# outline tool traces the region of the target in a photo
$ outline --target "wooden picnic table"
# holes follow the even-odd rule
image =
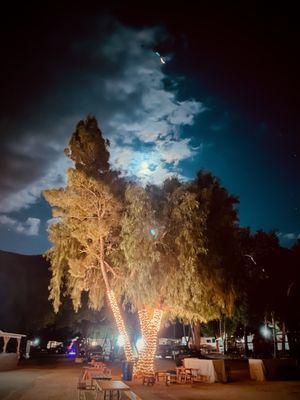
[[[117,399],[119,400],[121,397],[121,392],[124,391],[130,390],[130,387],[123,382],[121,381],[98,380],[95,381],[95,382],[97,392],[103,392],[103,399],[106,400],[110,399],[108,400],[114,399],[114,396],[117,395]]]
[[[83,371],[81,380],[90,380],[92,379],[94,375],[100,375],[111,376],[111,370],[104,365],[105,366],[99,367],[83,367],[82,371]]]

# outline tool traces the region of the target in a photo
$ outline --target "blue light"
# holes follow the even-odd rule
[[[156,234],[156,229],[152,228],[151,230],[150,228],[150,234],[153,236],[157,235]]]

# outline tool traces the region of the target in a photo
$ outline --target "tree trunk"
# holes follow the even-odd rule
[[[200,323],[198,320],[197,322],[193,322],[191,325],[192,334],[193,340],[193,346],[196,350],[200,350],[201,344],[200,327]]]
[[[182,322],[183,332],[184,341],[186,342],[186,333],[185,326],[184,322]]]
[[[161,309],[143,309],[138,311],[139,318],[142,335],[144,342],[144,347],[139,353],[139,358],[135,366],[134,371],[134,375],[149,374],[154,374],[154,363],[157,346],[157,342],[158,334],[163,313]]]
[[[285,355],[286,349],[285,339],[286,337],[286,328],[284,320],[282,323],[282,351],[283,355]]]
[[[186,329],[186,327],[184,322],[182,322],[183,330],[184,342],[188,347],[189,343],[190,337],[189,335],[189,331],[187,334]]]
[[[173,325],[173,338],[176,339],[176,321]]]
[[[100,257],[98,258],[104,282],[106,287],[108,299],[112,310],[119,333],[122,337],[124,341],[124,350],[127,361],[134,362],[134,357],[130,341],[125,325],[124,320],[121,314],[120,309],[116,300],[115,295],[113,291],[110,287],[109,279],[108,278],[106,269],[104,263],[104,250],[103,239],[101,238],[99,242],[100,248]]]
[[[273,358],[276,358],[277,356],[277,345],[276,328],[275,323],[274,312],[271,313],[271,314],[273,329],[272,328],[273,338]]]
[[[288,326],[287,337],[288,337],[289,351],[292,357],[299,359],[300,359],[300,340],[299,333],[297,332],[291,332],[291,331]]]
[[[134,362],[134,357],[130,340],[128,335],[127,332],[124,321],[122,316],[117,302],[113,291],[112,290],[108,290],[107,294],[108,296],[109,302],[112,309],[115,320],[118,330],[119,333],[122,337],[124,341],[124,350],[126,358],[127,361]]]
[[[227,352],[227,343],[226,328],[226,318],[224,315],[223,326],[223,332],[224,338],[223,340],[224,354],[228,353]]]
[[[248,344],[247,331],[246,324],[244,324],[244,346],[245,356],[247,356],[249,351]]]

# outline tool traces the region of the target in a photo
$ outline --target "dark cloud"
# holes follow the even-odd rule
[[[199,168],[211,170],[231,193],[240,195],[240,222],[254,229],[279,229],[282,233],[281,240],[291,243],[298,236],[300,220],[299,207],[300,191],[296,183],[299,179],[299,105],[297,45],[299,41],[298,13],[289,6],[266,7],[250,2],[240,5],[214,5],[210,2],[186,6],[155,6],[151,3],[130,7],[127,2],[116,6],[110,3],[108,7],[118,19],[103,15],[103,2],[91,6],[79,1],[66,6],[62,0],[59,5],[42,3],[31,8],[28,3],[19,6],[17,14],[12,3],[11,18],[7,13],[1,24],[0,42],[4,59],[1,64],[0,85],[2,91],[0,113],[0,128],[2,151],[0,160],[1,208],[0,214],[21,224],[33,217],[41,218],[41,236],[22,236],[22,244],[14,231],[7,232],[7,224],[2,229],[4,247],[34,251],[48,247],[45,233],[50,210],[39,198],[42,188],[63,184],[67,160],[63,155],[63,150],[77,121],[90,113],[96,115],[106,136],[112,140],[111,157],[114,165],[126,175],[136,174],[144,181],[160,181],[174,172],[181,176],[193,177]],[[157,52],[163,56],[167,64],[162,64]]]
[[[62,63],[54,63],[51,73],[51,85],[45,86],[45,91],[30,107],[31,115],[14,123],[6,117],[2,122],[2,131],[5,131],[4,141],[5,155],[1,161],[2,166],[0,212],[5,213],[19,210],[33,204],[39,198],[42,189],[62,184],[64,172],[69,164],[62,152],[76,122],[89,113],[96,115],[105,134],[111,141],[111,159],[114,167],[121,170],[124,175],[135,175],[143,181],[153,181],[160,182],[172,173],[178,172],[177,167],[180,162],[194,153],[189,140],[181,138],[181,128],[193,125],[196,116],[205,109],[201,103],[193,99],[178,99],[177,93],[165,87],[166,73],[160,58],[154,51],[157,42],[167,35],[159,28],[134,29],[122,25],[109,16],[98,20],[97,26],[92,35],[70,43],[66,49]],[[147,144],[147,152],[142,145]]]

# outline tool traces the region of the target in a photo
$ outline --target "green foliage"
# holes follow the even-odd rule
[[[126,302],[130,302],[137,308],[148,306],[155,307],[160,306],[164,308],[166,316],[170,318],[180,317],[187,321],[204,321],[220,317],[220,313],[229,314],[235,299],[234,291],[230,285],[224,289],[223,279],[225,274],[222,266],[209,262],[212,256],[209,252],[207,236],[208,227],[209,197],[200,204],[199,193],[191,184],[182,184],[175,180],[168,180],[162,188],[152,186],[145,189],[136,185],[129,185],[125,194],[125,209],[121,222],[120,247],[113,255],[114,262],[120,266],[125,277],[124,281],[123,292]]]
[[[223,292],[223,304],[220,310],[220,315],[224,315],[231,316],[237,304],[237,282],[243,279],[242,266],[242,257],[238,241],[239,228],[238,223],[238,215],[235,207],[238,203],[238,198],[229,194],[227,190],[221,186],[219,180],[210,173],[201,170],[192,184],[192,189],[197,195],[198,202],[207,209],[207,224],[206,228],[207,252],[202,261],[209,266],[209,269],[214,272],[220,292]]]
[[[66,293],[71,296],[74,307],[77,311],[81,304],[81,293],[86,290],[89,294],[89,306],[94,309],[101,309],[105,292],[104,287],[102,264],[114,244],[116,230],[118,226],[120,206],[107,185],[99,180],[88,176],[82,171],[72,169],[68,170],[68,182],[66,188],[48,190],[44,191],[45,198],[53,208],[53,216],[60,220],[49,227],[49,237],[53,244],[47,255],[51,263],[52,277],[50,288],[50,298],[53,302],[56,312],[61,302],[60,297],[62,286],[66,288]],[[104,272],[115,273],[107,263]]]
[[[121,262],[120,266],[125,277],[122,290],[126,300],[136,307],[151,306],[157,306],[160,301],[160,291],[161,283],[162,265],[160,262],[160,253],[158,247],[159,235],[160,227],[157,220],[152,206],[150,197],[144,189],[136,185],[128,185],[125,194],[125,208],[123,216],[121,220],[120,245],[119,251],[114,256],[114,261],[119,263],[118,255],[122,252]]]
[[[108,149],[109,142],[104,139],[101,131],[98,127],[96,119],[93,117],[89,116],[84,120],[80,121],[76,126],[76,130],[71,137],[69,145],[65,150],[65,154],[75,162],[76,169],[81,170],[92,176],[99,176],[99,174],[107,173],[109,169],[109,154]]]
[[[199,172],[197,180],[177,188],[168,195],[169,236],[167,234],[168,246],[173,248],[173,253],[177,255],[178,265],[174,270],[169,305],[170,314],[174,316],[180,316],[187,321],[207,321],[217,318],[222,314],[231,315],[236,297],[233,283],[230,278],[231,276],[232,266],[229,262],[225,262],[227,254],[227,248],[222,246],[217,237],[217,231],[226,229],[226,234],[234,230],[236,222],[236,214],[232,208],[233,202],[225,189],[221,188],[218,181],[209,174]],[[177,302],[171,300],[177,295]]]
[[[61,305],[61,291],[64,285],[64,279],[65,275],[68,275],[68,260],[76,258],[79,253],[80,245],[78,241],[72,236],[68,226],[62,223],[55,223],[50,226],[48,230],[49,234],[49,240],[55,245],[47,251],[45,255],[50,264],[50,268],[52,275],[49,288],[50,288],[49,300],[52,301],[55,312],[58,312]]]
[[[53,216],[58,218],[58,222],[50,227],[49,237],[54,245],[47,254],[51,264],[52,273],[50,298],[57,312],[60,305],[62,289],[71,296],[75,310],[81,306],[81,292],[89,292],[89,306],[95,309],[101,308],[106,287],[112,285],[116,293],[135,308],[150,307],[163,307],[170,318],[180,317],[189,321],[204,321],[217,318],[222,314],[230,315],[235,301],[234,280],[237,276],[238,254],[235,239],[237,224],[236,202],[211,174],[200,172],[195,181],[184,185],[175,179],[168,180],[162,187],[150,186],[145,189],[135,184],[125,184],[116,174],[109,170],[107,145],[94,118],[90,117],[78,124],[66,152],[75,163],[76,169],[69,170],[67,187],[45,191],[45,197],[53,208]]]

